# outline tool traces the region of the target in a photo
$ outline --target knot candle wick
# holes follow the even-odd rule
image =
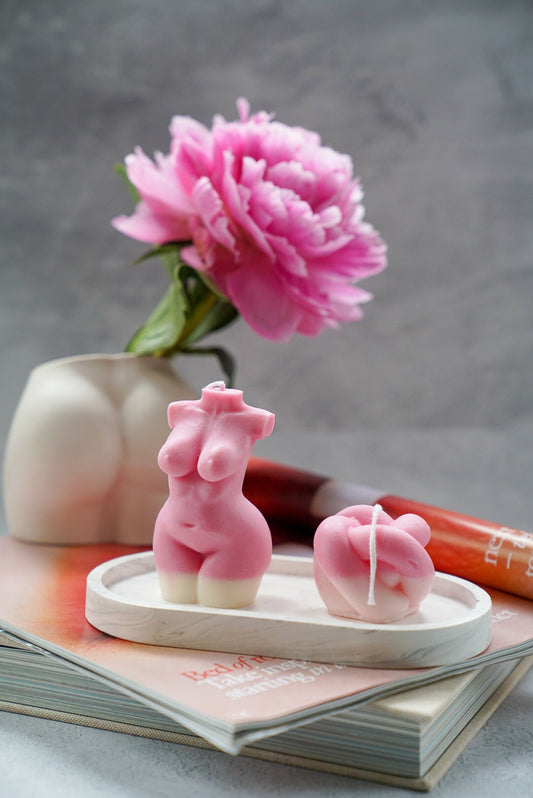
[[[375,596],[374,594],[377,560],[376,529],[377,519],[382,509],[380,505],[376,504],[373,511],[369,543],[370,569],[370,574],[369,589],[367,603],[370,606],[375,606]]]

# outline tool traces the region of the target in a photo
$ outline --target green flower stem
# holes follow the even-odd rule
[[[174,345],[163,352],[162,356],[167,357],[171,357],[177,354],[187,346],[189,337],[194,340],[194,332],[199,324],[215,305],[219,299],[213,294],[209,293],[205,295],[202,301],[197,303],[188,317],[187,321],[179,338]]]
[[[231,387],[235,371],[235,362],[232,356],[221,347],[197,347],[198,342],[213,332],[223,328],[237,318],[239,312],[226,297],[221,294],[211,280],[182,261],[181,250],[188,242],[174,242],[157,247],[144,254],[135,262],[139,263],[155,256],[160,256],[167,270],[171,283],[166,293],[143,326],[139,329],[127,345],[127,351],[142,355],[151,355],[168,358],[181,354],[192,354],[213,355],[218,359]]]
[[[203,334],[198,334],[198,329],[204,319],[220,302],[219,296],[210,292],[206,292],[201,301],[196,303],[193,311],[190,315],[179,338],[174,345],[168,347],[158,353],[160,357],[170,358],[176,355],[208,355],[216,357],[226,379],[227,387],[233,387],[236,368],[235,360],[229,352],[223,348],[218,346],[206,347],[192,347],[188,345],[198,339],[203,338]]]

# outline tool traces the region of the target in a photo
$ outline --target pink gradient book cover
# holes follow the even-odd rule
[[[415,670],[389,670],[340,666],[299,660],[201,651],[138,644],[111,637],[93,628],[85,618],[86,575],[96,566],[113,558],[136,552],[141,549],[111,544],[66,547],[23,543],[4,535],[0,540],[0,629],[91,674],[112,687],[131,696],[182,724],[224,751],[235,754],[246,744],[283,731],[293,726],[414,685],[426,683],[451,674],[505,659],[521,658],[533,653],[533,602],[502,592],[489,590],[493,603],[492,644],[480,655],[457,665]]]

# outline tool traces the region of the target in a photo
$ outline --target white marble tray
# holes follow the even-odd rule
[[[452,664],[469,658],[483,651],[489,645],[491,630],[491,599],[484,590],[465,580],[445,574],[436,574],[433,590],[416,613],[401,621],[389,624],[372,624],[338,618],[330,615],[321,600],[313,580],[312,561],[308,558],[274,555],[270,569],[265,575],[254,604],[242,609],[230,610],[195,605],[173,604],[161,599],[152,551],[114,559],[95,568],[87,578],[86,616],[90,623],[107,634],[139,643],[244,654],[253,654],[342,664],[391,668],[410,668]]]

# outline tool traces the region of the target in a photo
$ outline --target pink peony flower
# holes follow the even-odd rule
[[[113,219],[116,229],[135,239],[152,244],[191,240],[180,255],[187,264],[207,275],[257,333],[270,340],[287,340],[296,332],[313,337],[327,328],[362,317],[361,305],[373,297],[354,283],[379,272],[386,267],[386,245],[371,225],[364,221],[363,194],[358,180],[354,178],[351,158],[324,146],[316,133],[274,121],[272,116],[263,111],[250,116],[249,102],[241,98],[237,104],[241,121],[228,122],[217,115],[210,130],[190,117],[175,116],[170,123],[171,143],[169,155],[156,153],[154,162],[139,148],[126,158],[126,174],[141,196],[133,214]]]

